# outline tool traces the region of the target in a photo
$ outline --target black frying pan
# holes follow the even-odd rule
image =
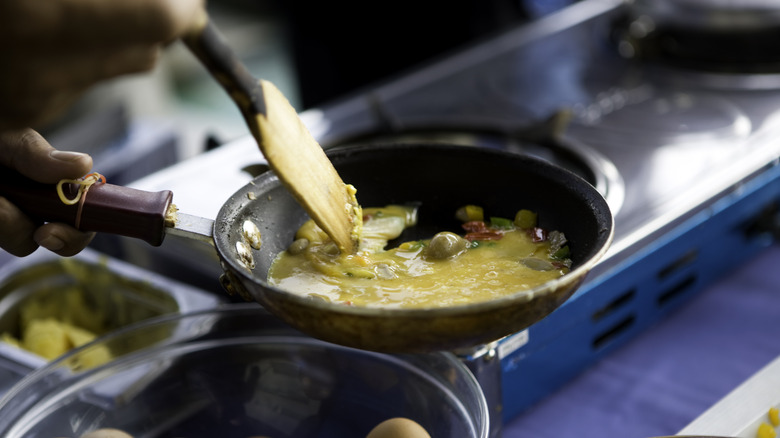
[[[416,352],[465,348],[489,342],[521,330],[542,319],[565,301],[583,281],[587,273],[606,251],[613,235],[613,219],[606,201],[589,183],[566,170],[534,158],[490,149],[434,144],[404,144],[357,147],[329,152],[329,156],[344,181],[356,187],[359,202],[364,206],[382,206],[394,203],[419,203],[419,223],[410,239],[429,237],[441,230],[460,231],[460,226],[453,216],[458,207],[467,204],[481,205],[493,216],[513,217],[517,209],[525,208],[537,211],[540,227],[564,232],[568,239],[573,265],[570,273],[540,287],[483,303],[431,309],[376,309],[334,304],[297,295],[269,286],[266,280],[269,267],[275,256],[286,249],[308,216],[272,172],[266,172],[238,191],[225,202],[214,223],[213,241],[224,271],[223,284],[228,290],[258,302],[292,326],[317,338],[357,348],[390,352]],[[142,238],[158,246],[164,235],[162,217],[172,196],[170,192],[150,193],[99,183],[91,189],[82,210],[80,225],[82,229],[104,231]],[[73,222],[75,206],[66,206],[58,201],[52,187],[13,179],[0,186],[0,191],[36,216]],[[243,238],[242,227],[246,219],[255,222],[262,234],[262,246],[252,254],[256,266],[251,271],[237,259],[236,243]],[[121,203],[111,203],[114,189],[122,195]],[[107,209],[96,204],[112,205]],[[159,214],[149,214],[159,208]]]
[[[432,144],[416,145],[404,144],[341,150],[330,153],[331,160],[344,181],[356,187],[359,202],[364,206],[382,206],[393,203],[420,203],[418,235],[411,238],[429,237],[441,230],[461,231],[453,213],[464,204],[481,204],[491,215],[510,217],[521,207],[537,211],[541,228],[564,231],[569,241],[573,263],[572,271],[560,279],[537,288],[483,303],[436,309],[381,309],[353,307],[306,298],[270,287],[266,282],[267,272],[274,256],[290,244],[298,227],[308,218],[272,174],[262,176],[233,195],[219,212],[214,238],[230,283],[300,330],[322,339],[359,348],[383,351],[419,351],[456,349],[485,343],[521,330],[540,320],[564,302],[582,282],[587,272],[606,251],[613,234],[613,220],[607,203],[591,185],[572,173],[537,159],[493,150]],[[253,220],[262,228],[263,246],[256,258],[256,267],[250,272],[239,263],[234,252],[235,240],[240,237],[241,225],[246,218]],[[260,195],[251,201],[247,195],[250,191]]]

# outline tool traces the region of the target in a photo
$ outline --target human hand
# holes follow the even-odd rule
[[[0,70],[0,131],[36,126],[51,120],[70,105],[90,86],[100,81],[126,74],[149,70],[154,65],[161,47],[181,35],[202,16],[203,0],[56,0],[40,1],[18,0],[0,0],[0,58],[3,66]]]
[[[0,132],[0,166],[13,169],[26,176],[39,182],[55,184],[62,179],[74,179],[82,177],[89,172],[92,166],[92,160],[89,155],[80,153],[59,151],[54,148],[38,133],[30,129]],[[42,246],[62,256],[71,256],[81,251],[92,239],[95,234],[82,232],[69,225],[58,223],[39,224],[34,222],[7,199],[0,195],[0,247],[15,256],[26,256]]]

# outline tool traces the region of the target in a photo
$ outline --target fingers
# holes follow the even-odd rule
[[[54,148],[41,136],[36,131],[29,129],[24,130],[0,132],[0,165],[11,168],[36,181],[46,183],[55,183],[63,179],[70,179],[82,177],[90,171],[92,166],[92,160],[89,155],[75,152],[59,151]]]
[[[99,81],[126,74],[148,70],[154,65],[162,45],[178,37],[203,18],[203,0],[52,0],[48,1],[0,0],[0,59],[4,60],[0,73],[0,165],[12,168],[35,180],[46,183],[55,183],[61,179],[81,177],[90,170],[92,163],[90,156],[56,151],[35,131],[21,128],[49,121],[69,106],[89,87]],[[17,255],[28,255],[40,244],[62,255],[72,255],[79,251],[91,240],[91,234],[85,234],[63,224],[48,224],[39,227],[8,201],[0,197],[0,246]]]
[[[57,53],[46,52],[6,54],[7,67],[0,71],[0,129],[16,129],[28,126],[39,126],[51,120],[70,106],[92,85],[101,81],[123,75],[148,71],[155,65],[160,53],[159,46],[138,45],[134,46],[98,49],[87,52],[72,53],[64,51]]]
[[[33,239],[33,234],[37,226],[12,204],[7,199],[0,196],[0,246],[10,254],[21,257],[28,255],[37,249],[38,245]]]
[[[149,70],[155,65],[161,47],[184,33],[203,18],[203,0],[52,0],[48,1],[0,0],[0,57],[3,61],[3,67],[0,71],[0,129],[17,128],[40,125],[51,120],[76,101],[87,88],[105,79]]]
[[[91,241],[94,237],[95,233],[82,232],[70,226],[59,223],[48,223],[37,228],[32,235],[33,240],[39,245],[59,255],[68,257],[76,254],[85,248]]]
[[[59,255],[68,257],[77,254],[87,246],[94,237],[95,233],[82,232],[68,225],[57,223],[50,223],[39,226],[31,221],[27,217],[5,198],[0,197],[0,247],[15,256],[22,257],[29,255],[41,246]]]
[[[178,37],[197,21],[203,10],[203,0],[56,0],[44,2],[32,2],[20,0],[0,2],[0,17],[0,24],[9,31],[23,38],[26,43],[37,47],[46,46],[58,49],[77,46],[85,47],[112,46],[127,44],[152,43],[168,42]]]
[[[43,95],[37,93],[33,95],[24,95],[13,97],[19,93],[5,93],[0,89],[0,102],[17,102],[15,105],[4,105],[0,103],[0,131],[19,129],[29,126],[44,126],[48,123],[53,121],[75,103],[82,94],[84,90],[59,90]]]
[[[83,232],[65,224],[57,223],[50,223],[39,226],[34,223],[5,198],[0,197],[0,247],[15,256],[22,257],[29,255],[41,246],[59,255],[68,257],[77,254],[87,246],[94,237],[95,233]]]
[[[122,11],[115,5],[112,9],[112,15],[117,21],[121,21],[126,25],[114,28],[117,41],[135,40],[140,35],[145,35],[146,41],[161,42],[169,42],[179,37],[194,25],[203,14],[204,6],[204,0],[124,0],[126,10]],[[97,3],[105,3],[105,0],[91,0]]]
[[[53,184],[64,178],[73,179],[83,176],[91,169],[92,161],[90,155],[56,150],[38,133],[30,129],[0,133],[0,166],[13,169],[32,179],[45,183]],[[66,224],[52,223],[42,225],[31,220],[11,202],[0,196],[0,247],[15,256],[25,256],[36,250],[40,245],[62,256],[71,256],[82,250],[92,239],[95,233],[84,233]]]

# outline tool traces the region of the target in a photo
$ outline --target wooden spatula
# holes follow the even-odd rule
[[[182,40],[222,86],[239,108],[250,130],[271,168],[311,217],[330,237],[343,253],[351,253],[356,246],[362,219],[362,214],[352,189],[344,183],[320,146],[310,133],[290,103],[272,83],[254,78],[226,43],[220,33],[204,13],[200,25],[193,29]]]

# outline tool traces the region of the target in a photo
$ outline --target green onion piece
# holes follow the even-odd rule
[[[563,260],[569,257],[570,251],[568,246],[563,246],[553,253],[550,257],[555,260]]]
[[[420,240],[421,241],[411,241],[402,243],[398,248],[401,250],[407,251],[411,251],[418,250],[423,248],[427,245],[424,241]]]
[[[526,209],[522,209],[517,212],[514,220],[514,224],[520,228],[525,229],[529,229],[535,227],[537,222],[537,214],[534,212]]]
[[[491,217],[490,219],[490,223],[492,227],[503,229],[509,229],[513,228],[513,222],[510,220],[505,218],[497,217]]]

